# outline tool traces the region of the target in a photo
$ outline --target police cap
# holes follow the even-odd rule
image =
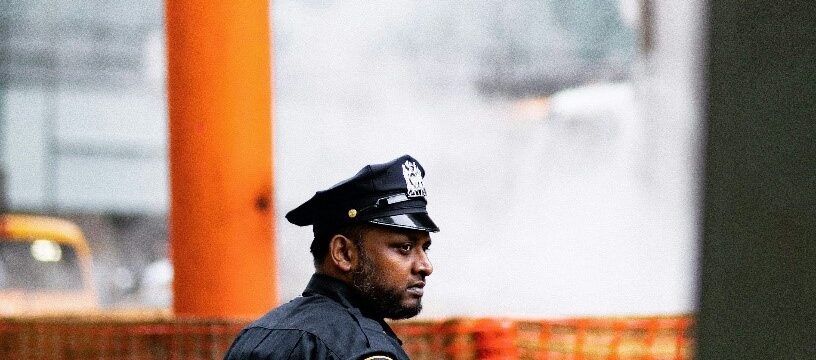
[[[312,198],[286,214],[286,219],[291,223],[301,226],[313,225],[313,231],[317,235],[337,230],[344,226],[361,223],[371,223],[386,226],[436,232],[440,230],[429,216],[426,209],[426,189],[423,183],[425,172],[417,160],[407,154],[386,163],[367,165],[355,175],[325,190],[316,192]]]

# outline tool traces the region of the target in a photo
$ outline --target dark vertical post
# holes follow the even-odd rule
[[[816,8],[812,1],[762,1],[710,0],[707,67],[707,141],[705,161],[701,299],[698,320],[698,359],[816,359],[816,30]]]

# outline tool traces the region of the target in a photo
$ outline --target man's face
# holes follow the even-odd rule
[[[424,292],[425,278],[432,273],[433,268],[426,255],[431,242],[428,232],[423,231],[373,226],[364,232],[360,253],[360,261],[352,272],[352,283],[368,302],[370,307],[380,316],[392,319],[410,318],[418,314],[422,307],[420,302]]]

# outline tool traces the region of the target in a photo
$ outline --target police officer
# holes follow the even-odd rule
[[[426,254],[431,243],[429,233],[439,230],[426,211],[426,190],[423,182],[424,170],[417,160],[407,155],[386,163],[366,166],[352,177],[316,194],[310,199],[287,214],[286,219],[297,226],[313,226],[314,238],[311,247],[316,271],[301,296],[273,310],[243,330],[233,343],[226,359],[340,359],[365,360],[408,359],[400,341],[384,319],[400,319],[413,317],[420,312],[426,278],[433,270]]]

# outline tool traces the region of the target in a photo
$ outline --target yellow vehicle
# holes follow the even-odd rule
[[[0,316],[69,312],[97,309],[98,304],[91,273],[91,253],[81,229],[70,221],[48,217],[24,215],[0,215]]]

